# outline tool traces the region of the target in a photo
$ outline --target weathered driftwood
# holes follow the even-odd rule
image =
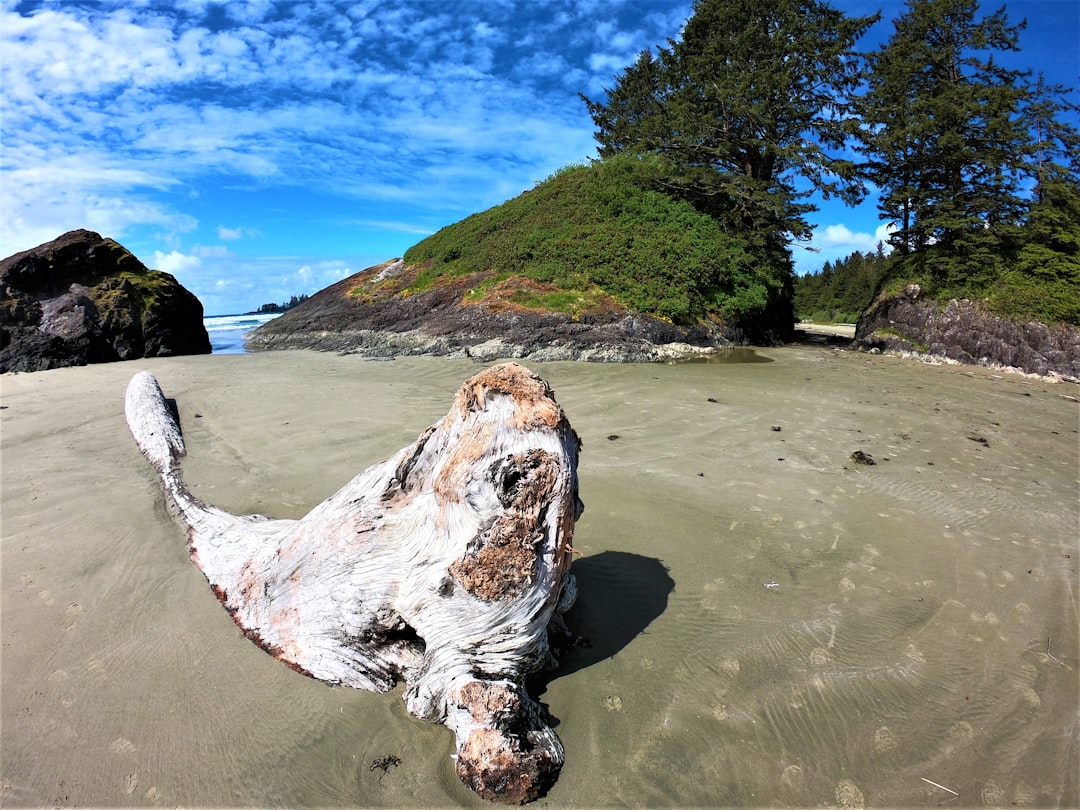
[[[172,507],[189,529],[190,556],[247,637],[296,670],[331,683],[384,692],[404,679],[406,708],[417,717],[446,724],[457,737],[456,771],[465,784],[487,799],[521,804],[538,796],[556,779],[564,757],[562,745],[522,683],[528,673],[555,663],[546,638],[549,622],[572,604],[576,586],[569,572],[574,523],[581,511],[576,472],[579,440],[545,382],[521,366],[505,363],[482,372],[463,383],[447,416],[423,432],[415,443],[368,469],[300,520],[274,520],[259,516],[237,516],[201,502],[183,485],[178,460],[185,452],[180,429],[154,377],[144,371],[131,379],[126,398],[127,421],[141,450],[157,470]]]

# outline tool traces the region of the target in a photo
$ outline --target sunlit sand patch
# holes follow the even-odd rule
[[[666,597],[655,593],[661,619],[604,649],[605,634],[623,628],[623,589],[605,597],[619,569],[581,596],[609,613],[582,614],[580,632],[598,648],[574,650],[578,665],[552,679],[544,696],[575,754],[549,802],[553,806],[709,806],[722,797],[731,806],[839,805],[837,783],[848,777],[871,807],[924,800],[931,807],[950,797],[934,788],[921,794],[918,778],[925,775],[963,793],[946,807],[988,804],[1073,805],[1075,777],[1059,773],[1072,691],[1062,684],[1075,672],[1076,647],[1060,617],[1071,590],[1056,550],[1064,535],[1047,513],[1076,517],[1048,446],[1018,420],[1011,447],[1035,448],[1047,458],[1042,476],[987,471],[1015,500],[1031,499],[1028,513],[987,504],[996,515],[966,534],[987,483],[947,468],[949,422],[957,417],[946,411],[919,432],[916,453],[873,470],[877,480],[797,475],[727,487],[720,477],[723,458],[745,468],[750,439],[724,438],[725,447],[710,447],[709,466],[650,459],[656,487],[640,483],[644,468],[597,463],[586,472],[596,508],[579,535],[596,553],[610,548],[661,559],[678,588]],[[102,580],[96,569],[143,547],[138,563],[161,584],[186,557],[153,534],[164,513],[140,514],[116,497],[86,527],[89,543],[69,545],[73,565],[42,569],[38,552],[7,556],[15,595],[44,618],[41,640],[57,650],[17,670],[50,697],[32,724],[5,716],[4,738],[34,754],[68,744],[61,728],[43,727],[46,716],[80,732],[64,764],[83,785],[69,803],[120,805],[207,806],[223,795],[239,804],[445,806],[460,802],[418,764],[429,749],[405,745],[414,729],[375,701],[357,703],[338,719],[341,689],[317,689],[291,673],[265,677],[199,614],[198,634],[175,636],[193,665],[166,678],[204,718],[221,713],[213,735],[184,747],[194,725],[171,726],[154,703],[163,681],[142,667],[174,637],[141,644],[131,629],[165,630],[176,624],[196,587],[156,586],[155,596],[183,597],[174,615],[140,592],[114,605],[106,623],[86,593]],[[551,366],[582,425],[607,446],[613,410],[603,387],[628,386],[634,370]],[[450,378],[432,360],[360,366],[374,380],[393,368],[393,425],[408,421],[414,398],[397,396],[414,371]],[[306,355],[245,359],[304,383],[354,360]],[[53,785],[34,784],[41,771],[11,760],[3,775],[18,786],[2,803],[51,807]],[[361,413],[346,460],[327,459],[335,475],[371,453],[367,437],[378,435]],[[327,455],[318,432],[293,422],[305,439],[290,446],[297,459],[278,461],[284,476],[309,453]],[[113,514],[142,533],[142,546],[99,537],[101,519]],[[243,407],[237,396],[233,427],[254,411],[254,429],[280,444],[274,425],[290,419]],[[123,724],[88,734],[88,718],[110,705],[126,712]],[[382,781],[366,772],[372,757],[394,751],[403,764]],[[645,502],[654,495],[678,506],[670,526],[652,517]],[[192,370],[192,385],[220,385],[211,356]],[[344,427],[353,420],[319,407],[313,394],[312,421]],[[127,757],[110,752],[110,742],[127,729],[139,751]],[[259,489],[269,509],[277,491],[303,506],[303,498],[275,481]],[[83,603],[77,633],[63,633],[66,605]],[[743,562],[742,540],[757,533],[764,541],[755,561]],[[892,411],[873,418],[893,419],[874,446],[878,459],[898,425]],[[157,749],[176,753],[149,773],[143,759]],[[353,761],[350,747],[370,738],[373,754]],[[111,450],[99,460],[123,470],[130,460]],[[689,658],[679,678],[667,675],[672,656]],[[906,486],[891,503],[883,474]],[[206,480],[227,491],[232,467]],[[688,475],[715,491],[679,489]],[[692,436],[677,448],[684,460],[701,441]],[[832,650],[827,625],[803,626],[830,618],[838,625]],[[659,733],[666,707],[677,702],[682,708]],[[763,725],[763,705],[770,707],[779,735]],[[1045,656],[1051,633],[1051,652],[1074,667],[1072,673]],[[71,674],[63,684],[47,681],[57,667]],[[5,523],[24,506],[5,501]],[[831,661],[811,664],[816,648],[827,650]],[[222,701],[272,709],[247,713]],[[622,712],[605,707],[605,696],[622,700]],[[137,772],[138,786],[127,795],[125,778]],[[787,496],[781,501],[754,498],[758,491]],[[613,403],[637,401],[619,387]],[[79,699],[68,711],[60,708],[68,692]],[[671,397],[686,399],[671,374]],[[776,527],[762,528],[774,513],[785,517]],[[50,608],[38,596],[44,588],[56,599]],[[732,674],[722,664],[729,659],[742,665]],[[930,511],[908,513],[926,498]],[[640,768],[626,767],[641,748]],[[87,487],[96,500],[111,493]],[[3,385],[26,385],[22,374]],[[1049,411],[1055,429],[1065,417]],[[342,395],[368,392],[357,384]],[[215,767],[195,771],[210,756]],[[881,554],[869,561],[867,543]],[[840,591],[840,577],[856,587]],[[627,454],[632,444],[611,442]],[[29,512],[24,523],[48,513]]]

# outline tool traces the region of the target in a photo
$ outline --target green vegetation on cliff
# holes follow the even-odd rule
[[[596,100],[583,97],[596,128],[600,162],[564,169],[526,194],[446,228],[408,251],[404,260],[420,271],[400,294],[423,291],[471,275],[466,303],[490,302],[492,294],[514,305],[582,315],[611,303],[682,325],[716,320],[741,325],[755,320],[780,334],[796,308],[802,317],[854,320],[881,290],[897,292],[916,282],[931,299],[984,299],[998,316],[1080,324],[1080,138],[1075,91],[1001,64],[996,53],[1017,50],[1022,24],[1011,24],[1004,9],[982,17],[977,0],[907,0],[889,40],[875,51],[859,52],[855,46],[878,17],[848,17],[822,0],[698,0],[678,39],[642,52]],[[792,280],[790,245],[811,236],[809,193],[856,203],[867,193],[867,182],[877,188],[881,214],[892,224],[890,256],[855,254],[805,279]]]
[[[525,194],[445,228],[411,248],[404,256],[406,262],[423,268],[410,289],[418,292],[448,279],[473,274],[491,274],[488,285],[516,276],[578,295],[548,295],[536,305],[572,312],[576,302],[605,293],[628,309],[683,324],[693,324],[714,317],[726,320],[754,317],[787,294],[791,271],[787,262],[767,262],[751,254],[736,236],[726,232],[717,220],[664,190],[669,168],[656,156],[617,155],[607,160],[564,168]]]

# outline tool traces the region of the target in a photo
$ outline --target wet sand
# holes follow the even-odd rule
[[[584,512],[575,539],[580,596],[569,623],[593,643],[566,656],[561,670],[538,685],[568,752],[561,778],[540,806],[929,806],[1078,806],[1078,559],[1080,416],[1075,385],[812,346],[758,351],[760,362],[663,365],[538,364],[584,442],[580,471]],[[122,417],[124,388],[135,371],[150,368],[178,406],[189,449],[185,477],[198,496],[233,511],[299,517],[367,466],[402,447],[445,412],[458,385],[478,368],[467,361],[421,358],[382,362],[305,351],[141,361],[0,377],[2,536],[0,543],[0,799],[5,806],[482,806],[453,776],[451,733],[406,715],[399,691],[385,695],[333,688],[294,673],[243,638],[187,557],[182,529],[167,515],[155,477],[136,449]],[[873,456],[873,467],[852,462],[856,449]],[[385,755],[401,760],[384,771],[371,765]]]

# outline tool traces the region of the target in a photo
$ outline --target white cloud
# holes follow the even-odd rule
[[[411,222],[401,222],[381,220],[356,220],[355,224],[372,229],[386,231],[391,231],[421,235],[429,235],[434,232],[434,229]]]
[[[218,225],[216,231],[218,239],[225,241],[232,241],[244,239],[257,238],[262,235],[260,230],[256,228],[240,227],[231,228],[223,225]]]
[[[201,259],[220,259],[232,257],[234,255],[226,246],[220,245],[204,245],[196,244],[191,249],[191,254]]]
[[[198,256],[186,255],[174,250],[166,254],[159,251],[154,252],[153,269],[172,274],[183,282],[183,277],[196,272],[202,267],[202,261]]]
[[[3,251],[26,249],[76,227],[92,227],[189,276],[197,296],[216,296],[213,279],[230,280],[228,295],[261,297],[271,265],[294,287],[296,267],[308,266],[314,285],[389,257],[313,257],[284,270],[282,257],[237,257],[221,244],[271,234],[259,244],[285,245],[279,224],[310,220],[313,228],[284,229],[318,243],[318,228],[357,222],[356,243],[400,253],[403,243],[384,234],[422,234],[521,192],[559,167],[594,153],[591,122],[577,92],[594,93],[642,47],[664,41],[688,10],[691,0],[660,1],[664,19],[609,0],[539,3],[508,0],[463,4],[450,13],[429,0],[338,4],[317,0],[301,4],[274,4],[266,0],[181,0],[172,4],[117,0],[83,4],[28,0],[0,5],[0,115],[4,121],[0,208]],[[283,289],[270,300],[313,290]],[[233,208],[236,200],[254,202],[253,211]]]
[[[878,245],[882,244],[886,253],[891,251],[887,241],[894,227],[891,223],[880,223],[872,233],[854,231],[844,223],[837,223],[824,226],[819,226],[808,244],[793,246],[792,251],[797,273],[815,272],[827,261],[832,262],[846,257],[856,251],[866,254],[876,252]]]

